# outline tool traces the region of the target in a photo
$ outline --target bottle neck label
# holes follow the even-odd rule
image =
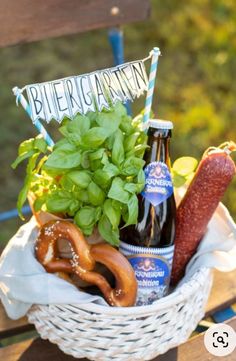
[[[157,161],[158,162],[152,162],[146,166],[144,170],[145,176],[145,186],[141,194],[146,199],[155,207],[159,204],[164,202],[167,199],[173,194],[173,186],[171,176],[169,169],[165,163]]]
[[[167,295],[169,286],[174,250],[174,246],[163,248],[149,248],[130,245],[122,242],[120,244],[120,250],[128,259],[134,270],[138,285],[138,290],[136,304],[138,306],[151,304],[155,301]]]

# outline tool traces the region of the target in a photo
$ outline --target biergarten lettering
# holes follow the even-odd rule
[[[141,60],[130,63],[127,63],[116,67],[78,76],[74,76],[49,82],[40,84],[33,84],[26,86],[27,94],[31,110],[33,123],[39,118],[49,122],[53,118],[59,122],[65,117],[73,118],[78,113],[84,115],[89,112],[100,111],[104,108],[108,109],[118,101],[124,102],[131,101],[147,90],[148,81],[146,72],[143,61]]]

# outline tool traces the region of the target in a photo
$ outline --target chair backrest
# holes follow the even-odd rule
[[[77,33],[99,28],[108,27],[144,20],[149,16],[150,10],[150,0],[119,0],[115,1],[111,0],[47,0],[43,1],[33,0],[0,0],[0,47],[5,47],[11,45],[45,39],[45,38],[56,37],[64,35]]]

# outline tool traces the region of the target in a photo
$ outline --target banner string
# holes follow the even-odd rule
[[[145,128],[150,116],[151,109],[155,84],[156,75],[158,63],[158,58],[161,54],[159,48],[154,48],[152,49],[147,57],[140,60],[134,61],[138,63],[143,63],[151,59],[151,65],[149,77],[148,82],[148,86],[146,99],[145,104],[143,122]],[[16,101],[17,107],[20,102],[23,107],[37,129],[38,131],[43,137],[49,146],[53,146],[54,142],[40,121],[39,118],[35,119],[34,118],[30,105],[27,101],[23,94],[23,92],[27,89],[27,85],[22,88],[15,87],[12,89],[13,93],[16,97]],[[68,77],[57,80],[57,82],[63,81],[72,77]],[[121,66],[127,64],[131,64],[135,62],[128,62],[120,65]],[[109,68],[112,69],[116,68],[119,69],[119,67]],[[98,73],[103,70],[98,70],[97,73]],[[109,70],[108,68],[104,70]]]
[[[149,60],[153,57],[154,50],[153,49],[148,53],[150,54],[146,57],[142,59],[138,60],[135,61],[137,62],[145,62]],[[18,93],[22,93],[26,90],[27,86],[27,85],[22,88],[14,87],[18,89]],[[71,78],[69,77],[71,76],[67,77],[58,79],[57,78],[58,82],[61,81]],[[17,100],[17,106],[19,103],[19,99],[15,99]],[[131,63],[133,62],[127,62],[127,64]],[[125,64],[120,64],[120,66],[124,65]],[[102,70],[100,70],[95,71],[98,72]],[[161,54],[162,53],[158,54],[161,55]],[[14,89],[15,88],[11,89],[14,90]],[[117,68],[119,67],[118,65]],[[14,94],[14,91],[13,92]]]

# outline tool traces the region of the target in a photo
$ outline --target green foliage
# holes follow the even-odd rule
[[[104,214],[103,214],[100,219],[98,223],[98,229],[100,234],[105,240],[109,240],[109,243],[114,246],[118,246],[119,244],[119,233],[118,228],[113,228],[111,223],[108,217]]]
[[[91,177],[88,171],[84,171],[83,169],[82,171],[76,170],[78,171],[74,170],[76,171],[72,171],[68,173],[67,173],[66,177],[70,179],[74,184],[83,189],[86,189],[91,181]]]
[[[40,137],[23,142],[19,147],[19,156],[14,163],[14,167],[25,158],[29,158],[24,186],[19,196],[18,203],[18,210],[21,216],[21,209],[26,200],[28,192],[33,192],[36,198],[34,206],[38,210],[45,210],[52,213],[62,213],[66,216],[74,217],[75,222],[87,237],[92,234],[95,225],[98,225],[99,230],[104,239],[114,245],[118,245],[119,237],[118,227],[123,213],[126,225],[136,223],[138,214],[138,204],[137,195],[144,186],[143,158],[144,146],[138,156],[130,155],[129,143],[132,142],[132,148],[144,145],[146,137],[140,129],[141,118],[133,124],[131,118],[127,116],[126,111],[123,105],[117,104],[112,110],[87,116],[77,116],[71,121],[66,120],[60,129],[62,137],[52,149],[47,148]],[[125,121],[129,126],[129,132],[123,132],[119,125]],[[47,152],[49,153],[41,159],[39,154]]]
[[[35,154],[39,152],[42,153],[46,153],[47,149],[47,145],[45,141],[42,137],[42,135],[38,135],[36,138],[32,138],[21,143],[18,149],[18,156],[16,159],[12,164],[12,168],[14,169],[23,161],[28,158],[30,158]]]

